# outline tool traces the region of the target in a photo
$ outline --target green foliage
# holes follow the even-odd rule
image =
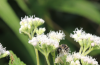
[[[27,65],[21,61],[11,50],[10,53],[10,58],[9,65]]]
[[[12,48],[19,56],[20,56],[24,55],[20,53],[20,52],[24,51],[22,52],[27,55],[24,56],[28,57],[28,60],[23,58],[22,59],[26,60],[26,63],[30,63],[31,61],[31,65],[34,64],[36,65],[36,59],[34,51],[32,46],[29,45],[27,41],[28,41],[27,37],[23,35],[22,36],[19,32],[20,23],[19,25],[20,19],[18,18],[24,17],[26,15],[35,15],[37,16],[45,19],[47,28],[47,32],[52,29],[56,30],[63,29],[66,35],[66,37],[65,41],[60,44],[67,44],[74,52],[74,50],[78,50],[79,46],[80,45],[76,45],[78,44],[72,41],[74,40],[69,37],[69,32],[73,32],[71,31],[76,27],[84,27],[82,26],[83,24],[85,28],[83,29],[89,30],[87,31],[93,33],[97,33],[96,30],[97,32],[99,28],[97,28],[100,24],[100,5],[99,3],[95,3],[96,1],[94,2],[90,0],[89,1],[85,0],[46,0],[14,0],[0,0],[0,26],[0,32],[1,36],[0,37],[2,37],[4,38],[0,38],[0,42],[2,41],[3,43],[5,40],[6,39],[1,35],[3,29],[3,33],[4,35],[9,37],[6,37],[14,41],[14,39],[18,38],[19,40],[18,39],[18,44],[16,44],[16,48],[19,48],[20,44],[22,44],[25,49],[21,49],[23,48],[21,46],[20,48],[22,51],[19,51],[19,49]],[[95,55],[100,54],[100,51],[96,50],[98,51],[94,51],[90,54]],[[12,42],[8,42],[3,44],[8,46],[5,47],[12,49],[11,48],[9,45]],[[45,65],[46,62],[45,61],[40,59],[41,65]],[[51,10],[57,11],[55,13],[50,13],[50,9]],[[2,26],[1,22],[2,19],[5,23],[5,25],[3,24]],[[78,17],[73,15],[75,15],[81,16],[85,18],[82,18],[84,19]],[[93,21],[89,23],[87,21],[86,19]],[[14,32],[12,33],[11,31],[9,35],[9,33],[7,32],[13,30],[12,31]],[[96,28],[94,24],[94,27],[92,24],[96,23]],[[68,15],[65,13],[72,14],[74,14],[72,15]],[[56,13],[57,16],[51,15],[54,14]],[[9,30],[8,30],[8,26],[11,29],[11,30]],[[15,37],[17,38],[11,38],[11,36]],[[72,20],[66,20],[67,18]],[[9,1],[13,3],[11,3],[7,2]],[[74,21],[79,21],[78,23]],[[3,42],[1,39],[4,39]],[[14,33],[16,35],[12,35]],[[19,42],[23,42],[21,43],[19,43]],[[13,43],[12,43],[13,45],[15,44]],[[61,14],[64,13],[63,15]],[[42,64],[43,62],[44,64]],[[16,3],[18,4],[15,4]],[[12,4],[14,5],[11,5]],[[85,22],[82,22],[83,21]],[[58,25],[59,24],[61,25]],[[87,25],[88,24],[90,25]],[[6,28],[5,26],[6,25]],[[40,55],[41,57],[41,54]]]
[[[5,21],[6,24],[7,24],[21,41],[28,51],[28,52],[33,60],[33,61],[35,61],[35,54],[34,54],[34,50],[32,50],[34,48],[27,43],[28,38],[23,35],[22,35],[19,33],[19,27],[20,27],[19,22],[20,21],[15,13],[12,8],[10,7],[10,5],[7,3],[7,1],[4,0],[0,0],[0,15],[2,19]],[[4,6],[2,7],[2,6]],[[6,11],[7,11],[7,12]],[[34,54],[34,55],[33,54]],[[35,62],[34,63],[35,63]]]
[[[96,22],[96,23],[100,24],[100,11],[98,11],[94,5],[93,6],[92,2],[86,1],[78,1],[80,0],[76,1],[70,0],[71,1],[65,0],[67,1],[63,0],[64,1],[58,0],[58,1],[55,5],[55,1],[54,3],[52,3],[51,7],[62,11],[71,13],[80,15],[85,17]],[[93,16],[93,14],[94,14],[94,15]]]

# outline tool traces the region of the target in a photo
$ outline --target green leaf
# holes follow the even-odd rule
[[[10,53],[10,58],[9,65],[27,65],[21,61],[11,50]]]
[[[93,3],[92,3],[88,1],[81,1],[77,0],[79,1],[69,0],[71,1],[65,0],[60,1],[62,0],[58,0],[57,3],[53,2],[52,1],[52,6],[51,4],[52,8],[62,11],[71,13],[80,15],[85,17],[99,24],[100,24],[100,11],[96,9],[96,8]]]
[[[11,29],[13,31],[23,44],[27,50],[30,56],[31,56],[30,60],[31,58],[33,62],[32,63],[36,64],[36,60],[34,59],[36,59],[34,51],[32,46],[28,44],[28,38],[25,36],[19,33],[20,24],[19,23],[20,20],[18,18],[15,13],[7,2],[6,0],[0,0],[0,16],[4,21]]]
[[[25,3],[24,0],[16,0],[16,1],[21,9],[26,13],[29,14],[33,13],[31,11]]]

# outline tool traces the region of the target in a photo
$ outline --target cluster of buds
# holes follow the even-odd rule
[[[100,49],[100,37],[99,37],[95,35],[89,34],[91,33],[86,33],[86,32],[82,30],[82,28],[79,30],[77,27],[74,32],[74,34],[71,34],[70,37],[74,38],[74,39],[77,43],[78,41],[81,46],[83,45],[95,47],[99,49]]]
[[[21,26],[19,30],[20,33],[31,33],[31,31],[35,28],[36,28],[44,23],[44,20],[37,17],[32,18],[34,17],[33,16],[27,17],[29,16],[25,16],[25,18],[21,18],[20,24]]]
[[[59,56],[55,59],[55,63],[57,63],[67,65],[82,65],[80,64],[85,65],[98,65],[98,62],[90,56],[84,56],[79,53],[73,52],[75,53],[69,54],[71,53],[66,54],[66,58],[65,55],[61,56]],[[66,61],[63,60],[67,59],[66,60]]]
[[[0,58],[2,58],[7,56],[11,53],[8,51],[7,52],[5,47],[4,49],[1,43],[0,42]]]
[[[90,56],[83,56],[82,54],[74,52],[72,55],[70,54],[67,56],[66,61],[68,63],[71,65],[82,65],[80,64],[85,65],[98,65],[98,62]]]
[[[31,44],[42,53],[44,54],[48,54],[52,51],[58,48],[59,46],[59,44],[60,40],[64,39],[65,35],[61,30],[57,32],[51,31],[49,31],[51,32],[46,35],[44,33],[46,29],[44,28],[37,28],[44,23],[44,20],[40,18],[36,17],[33,18],[33,16],[27,17],[29,16],[25,16],[25,18],[21,19],[20,24],[21,26],[19,30],[20,33],[23,33],[28,35],[30,39],[29,42]]]
[[[81,53],[85,55],[86,55],[92,51],[92,50],[96,49],[100,49],[100,37],[99,37],[95,35],[89,34],[91,33],[86,33],[86,32],[82,30],[82,28],[79,30],[77,27],[74,32],[74,34],[71,34],[70,37],[74,38],[75,41],[79,43],[81,47],[80,52]],[[85,51],[88,50],[87,52]],[[85,52],[86,52],[86,53],[85,54]]]
[[[29,40],[30,45],[31,44],[40,51],[44,54],[44,53],[48,53],[48,54],[52,51],[58,48],[59,47],[59,43],[61,39],[63,39],[65,35],[64,34],[64,33],[60,31],[56,32],[52,31],[46,35],[45,34],[37,35],[37,36],[32,38],[32,40]]]

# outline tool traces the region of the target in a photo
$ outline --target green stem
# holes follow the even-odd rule
[[[79,52],[81,54],[83,49],[82,45]]]
[[[28,35],[30,39],[32,39],[30,34],[27,32],[23,31],[24,34]]]
[[[38,50],[34,47],[36,55],[37,65],[39,65],[39,59]],[[34,36],[34,34],[36,30],[36,27],[33,32],[33,35],[31,32],[32,36],[33,38]],[[28,38],[33,39],[31,37]]]
[[[36,31],[37,27],[35,27],[33,32],[32,35],[34,38],[34,34]]]
[[[48,57],[49,54],[48,54],[46,55],[45,56],[46,60],[48,65],[50,65]]]
[[[90,48],[84,55],[84,56],[90,53],[93,49],[94,48]]]
[[[84,54],[87,49],[88,48],[85,48],[82,53],[83,56]]]
[[[39,65],[39,59],[38,50],[35,48],[36,57],[37,61],[37,65]]]
[[[66,65],[66,62],[63,64]]]
[[[55,51],[51,53],[51,54],[53,58],[54,65],[56,65],[55,62]]]

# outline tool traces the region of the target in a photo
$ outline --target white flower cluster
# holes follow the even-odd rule
[[[85,65],[98,65],[98,62],[96,60],[89,56],[82,56],[81,54],[77,53],[74,52],[72,55],[70,54],[67,56],[66,61],[67,62],[71,64],[69,65],[82,65],[80,64]],[[80,60],[81,60],[81,61],[80,62]]]
[[[76,62],[72,61],[71,61],[70,65],[81,65],[79,60],[74,61]]]
[[[52,45],[56,47],[60,46],[59,45],[59,42],[54,40],[47,37],[47,36],[43,34],[36,37],[33,37],[32,40],[28,40],[30,41],[28,42],[34,46],[39,45],[37,44],[41,44],[38,46],[41,46],[42,49],[43,45]]]
[[[98,65],[98,62],[90,56],[83,56],[81,57],[82,61],[84,61],[85,64],[96,65]]]
[[[33,16],[27,17],[29,16],[25,16],[25,18],[21,18],[20,25],[21,25],[20,30],[19,28],[20,33],[24,31],[30,32],[32,28],[37,27],[43,24],[44,22],[44,20],[37,17],[33,18]]]
[[[98,62],[90,56],[82,56],[81,54],[77,53],[74,52],[72,55],[70,54],[67,56],[66,61],[67,62],[71,64],[72,65],[74,65],[75,62],[75,65],[79,65],[83,64],[81,65],[98,65]],[[81,60],[81,62],[78,61]],[[81,64],[80,64],[80,63],[81,63]]]
[[[64,31],[58,30],[60,31],[55,33],[55,31],[50,31],[50,34],[49,32],[48,37],[53,39],[56,40],[60,41],[60,40],[64,39],[65,35],[63,32]]]
[[[91,47],[96,46],[100,47],[100,37],[99,37],[95,35],[89,34],[91,33],[86,33],[86,32],[82,30],[82,28],[79,30],[77,27],[74,32],[74,34],[70,34],[70,37],[74,38],[75,41],[80,43],[80,45],[83,44],[89,45],[93,46]],[[80,42],[81,40],[81,44]]]
[[[70,54],[67,56],[66,61],[68,63],[70,63],[70,65],[81,65],[79,60],[81,57],[82,56],[78,53],[74,52],[72,55]]]
[[[7,49],[5,47],[4,49],[1,43],[0,44],[0,55],[4,54],[5,52],[8,56],[10,53],[10,52],[5,50]]]
[[[75,53],[69,54],[71,53],[67,53],[65,57],[65,55],[61,56],[57,56],[56,60],[55,58],[55,63],[59,63],[63,64],[64,63],[65,64],[66,62],[66,65],[98,65],[98,62],[90,56],[84,56],[79,53],[73,52]],[[67,59],[66,60],[66,61],[63,60]]]
[[[46,29],[44,28],[40,28],[36,30],[37,35],[40,35],[44,33]]]
[[[55,32],[53,31],[47,34],[48,35],[40,34],[42,35],[37,35],[37,36],[32,38],[32,40],[29,40],[29,43],[36,47],[40,48],[44,48],[48,47],[53,50],[59,47],[59,43],[61,39],[62,40],[64,36],[65,36],[63,32]],[[58,38],[59,36],[59,41],[57,40]],[[52,34],[52,35],[51,36],[51,34]]]

